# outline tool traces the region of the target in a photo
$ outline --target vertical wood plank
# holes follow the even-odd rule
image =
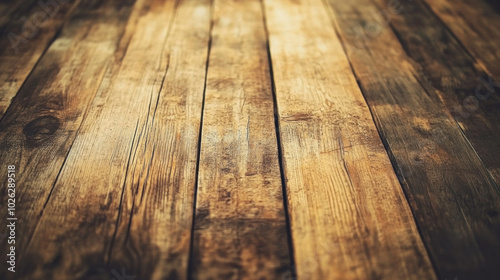
[[[116,1],[105,1],[102,5],[96,6],[80,4],[77,8],[73,16],[43,57],[13,101],[0,124],[0,169],[7,170],[8,165],[16,165],[16,216],[18,220],[16,228],[16,250],[18,265],[23,263],[23,253],[35,228],[61,168],[88,109],[111,64],[120,62],[113,59],[115,52],[122,47],[120,41],[125,39],[125,23],[130,14],[131,2]],[[1,266],[0,279],[18,278],[20,274],[8,273],[5,261]],[[1,182],[7,182],[7,173],[1,172],[0,177]],[[7,211],[0,211],[0,219],[6,220]],[[0,193],[7,193],[5,184],[0,184]],[[118,2],[122,8],[117,9]],[[11,245],[3,244],[6,248]]]
[[[279,123],[288,196],[288,201],[297,274],[300,279],[434,279],[435,275],[419,235],[409,207],[379,136],[369,110],[357,85],[347,59],[337,38],[322,2],[313,0],[288,1],[284,0],[265,0],[265,7],[279,116]]]
[[[66,21],[80,1],[60,1],[52,0],[22,1],[23,0],[8,4],[2,14],[0,22],[0,120],[11,103],[12,98],[16,95],[33,68],[50,45],[52,43]]]
[[[499,260],[500,219],[494,215],[500,211],[500,194],[496,184],[442,101],[457,98],[440,91],[440,74],[461,77],[465,83],[473,83],[469,76],[476,72],[466,54],[461,50],[440,23],[417,2],[401,2],[399,6],[377,6],[372,1],[342,2],[330,0],[329,4],[338,32],[344,43],[352,66],[375,119],[381,135],[396,167],[423,237],[441,279],[494,279],[499,272],[495,263]],[[366,33],[366,26],[378,27],[378,33]]]
[[[135,276],[139,279],[187,279],[194,202],[198,146],[209,41],[211,15],[209,0],[185,0],[180,2],[163,54],[167,62],[161,89],[152,98],[147,120],[139,128],[132,148],[124,186],[124,191],[116,233],[111,256],[111,267],[126,268],[127,274]]]
[[[122,200],[122,195],[135,146],[143,135],[150,116],[148,112],[153,111],[168,67],[168,60],[165,43],[169,35],[170,23],[174,17],[177,1],[138,1],[134,7],[134,15],[138,16],[126,26],[126,33],[132,35],[118,67],[113,73],[113,77],[102,86],[90,108],[65,162],[27,250],[26,259],[23,263],[26,279],[110,279],[112,270],[108,265],[110,251]],[[127,267],[111,267],[119,273]]]
[[[279,165],[277,143],[273,113],[274,108],[266,46],[266,37],[260,1],[225,1],[215,0],[214,5],[214,23],[208,72],[203,121],[199,173],[193,246],[192,279],[280,279],[290,267],[290,262]]]

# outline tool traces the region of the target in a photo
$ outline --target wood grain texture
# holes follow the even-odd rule
[[[0,166],[0,182],[7,182],[7,165],[16,165],[17,274],[8,273],[5,261],[0,267],[0,279],[54,280],[141,279],[500,279],[500,114],[499,79],[500,5],[493,0],[352,0],[4,0],[0,2]],[[0,231],[1,250],[8,252],[5,236],[5,229]],[[0,220],[6,220],[8,212],[1,210]],[[5,184],[0,184],[0,193],[7,193]]]
[[[120,209],[123,191],[134,150],[150,118],[149,112],[154,109],[168,66],[168,57],[165,51],[165,41],[169,33],[169,23],[174,17],[176,1],[139,1],[134,5],[132,19],[127,25],[125,37],[129,34],[133,34],[121,60],[112,71],[113,79],[104,81],[89,110],[62,169],[38,224],[26,254],[26,259],[23,264],[27,279],[110,279],[112,270],[108,267],[109,257]],[[118,266],[112,268],[120,272],[126,267]]]
[[[16,196],[18,224],[16,245],[18,264],[23,262],[23,252],[26,248],[68,152],[87,111],[109,66],[113,63],[113,54],[122,38],[125,27],[124,23],[130,12],[130,7],[124,6],[119,9],[114,9],[116,2],[107,1],[108,5],[94,6],[80,5],[59,36],[47,51],[13,101],[0,124],[0,166],[4,171],[9,164],[17,167],[16,181],[18,186]],[[5,279],[20,276],[8,273],[3,262],[0,278]],[[7,181],[7,173],[1,173],[0,177],[3,183]],[[1,184],[0,191],[6,194],[6,184]],[[2,210],[0,217],[5,221],[7,212]],[[104,9],[108,15],[102,15]],[[101,16],[96,19],[96,14]]]
[[[78,4],[80,0],[58,2],[54,0],[40,0],[41,5],[38,1],[17,1],[7,6],[0,17],[0,120],[10,104],[12,99],[17,93],[33,68],[53,41],[56,35],[61,29],[64,23]]]
[[[397,9],[391,8],[391,2],[386,0],[376,0],[379,9],[390,11],[390,22],[408,58],[409,63],[413,63],[414,74],[427,91],[432,92],[432,96],[437,97],[443,102],[450,113],[460,125],[464,133],[499,186],[500,181],[500,87],[495,85],[494,78],[479,67],[476,59],[469,54],[449,31],[432,13],[425,5],[418,1],[403,3]]]
[[[33,6],[37,0],[4,0],[0,2],[0,28],[3,32],[4,28],[8,26],[10,22],[20,18],[27,15],[29,11]]]
[[[166,67],[161,88],[151,96],[148,118],[143,125],[138,126],[136,136],[130,154],[116,234],[111,255],[111,267],[126,268],[127,274],[136,276],[136,279],[187,279],[194,202],[198,145],[209,43],[210,25],[210,0],[184,0],[180,2],[161,58]]]
[[[366,104],[349,67],[349,63],[336,36],[322,2],[313,0],[306,1],[265,0],[265,7],[279,116],[279,125],[288,195],[288,201],[297,274],[300,279],[434,279],[435,275],[419,235],[410,210]]]
[[[350,61],[387,148],[390,152],[423,237],[440,277],[444,279],[497,279],[499,271],[495,264],[499,259],[500,220],[497,214],[500,210],[500,195],[498,187],[453,118],[441,99],[453,100],[452,92],[442,92],[438,95],[440,87],[434,90],[433,85],[439,86],[439,72],[465,77],[464,82],[476,70],[467,62],[468,56],[460,50],[439,23],[416,3],[405,3],[391,14],[392,30],[388,25],[382,26],[386,19],[382,12],[391,9],[388,5],[376,6],[372,1],[342,2],[328,1],[338,32],[345,43]],[[365,27],[370,23],[377,24],[380,29],[376,36],[367,36]],[[444,46],[445,41],[448,52],[443,53],[435,52]],[[449,51],[453,58],[445,58]],[[432,42],[439,45],[424,45]],[[400,39],[393,32],[394,28]]]
[[[273,111],[273,99],[266,43],[266,37],[260,1],[225,1],[215,0],[214,5],[214,23],[207,79],[201,142],[199,174],[193,244],[192,279],[280,279],[290,268],[290,262],[278,156],[278,151]]]
[[[420,0],[427,4],[432,10],[448,27],[456,36],[469,52],[476,58],[479,65],[488,72],[490,76],[500,79],[500,64],[497,62],[500,61],[500,9],[498,1],[490,0],[475,0],[477,1],[465,0],[452,1],[446,0]]]

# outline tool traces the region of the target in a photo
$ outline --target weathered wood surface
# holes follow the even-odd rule
[[[444,91],[441,83],[451,76],[457,79],[463,77],[464,83],[473,84],[472,75],[479,72],[469,63],[467,54],[460,49],[448,31],[417,2],[402,3],[398,6],[392,6],[381,0],[378,7],[372,1],[342,2],[328,1],[337,31],[343,40],[352,66],[395,167],[399,170],[402,183],[425,242],[440,276],[444,279],[462,278],[467,279],[493,279],[499,272],[493,265],[499,258],[499,240],[493,236],[500,236],[500,220],[490,214],[500,211],[500,197],[496,184],[442,101],[446,99],[451,108],[460,93],[464,94],[468,88],[451,88],[456,91]],[[378,29],[376,33],[367,33],[367,25]],[[446,47],[446,52],[438,51]]]
[[[18,20],[23,17],[27,15],[29,11],[33,6],[34,3],[36,3],[36,0],[5,0],[0,3],[0,27],[2,30],[12,22]]]
[[[36,64],[55,38],[65,22],[79,2],[79,0],[58,2],[54,0],[43,1],[23,0],[18,0],[11,3],[5,6],[0,6],[0,110],[0,120],[10,104],[12,99],[17,93]]]
[[[101,6],[80,5],[58,38],[47,51],[13,101],[0,124],[0,168],[7,171],[7,165],[16,165],[16,182],[18,186],[16,196],[16,214],[18,218],[16,244],[19,264],[23,263],[23,253],[35,228],[59,173],[89,107],[108,68],[114,63],[113,54],[119,43],[125,30],[125,22],[130,12],[130,7],[124,6],[120,9],[114,9],[116,2],[109,1]],[[1,172],[0,177],[2,182],[7,182],[7,173]],[[1,278],[14,276],[2,269]],[[0,211],[1,220],[6,220],[7,211]],[[6,184],[1,184],[0,193],[6,193]],[[6,267],[4,262],[2,268]],[[101,16],[96,20],[97,15]]]
[[[66,1],[53,9],[54,0],[0,1],[0,170],[16,164],[17,196],[17,274],[11,274],[2,263],[0,279],[134,279],[436,279],[498,279],[500,259],[500,154],[499,41],[499,10],[496,1],[442,0],[351,0],[146,0]],[[17,54],[8,36],[11,32],[32,38],[19,42]],[[52,15],[42,18],[40,1],[48,5]],[[0,231],[1,249],[7,250],[4,231]],[[37,16],[41,24],[25,25]],[[7,182],[7,172],[1,172],[0,181]],[[6,220],[7,211],[0,211],[0,220]],[[0,192],[7,193],[2,182]]]
[[[113,70],[113,78],[102,85],[91,106],[68,155],[27,250],[24,265],[27,272],[26,279],[110,279],[112,271],[108,264],[117,223],[121,212],[122,198],[127,181],[132,159],[150,118],[149,112],[153,112],[168,68],[168,57],[165,46],[169,33],[169,23],[174,17],[176,1],[137,1],[132,18],[137,17],[126,26],[126,36],[130,32],[132,36],[120,63],[113,65],[119,69]],[[115,264],[114,270],[121,272],[121,264]]]
[[[476,59],[467,51],[450,31],[432,13],[428,8],[419,1],[402,2],[398,7],[391,8],[391,2],[386,0],[377,0],[379,10],[388,11],[389,19],[400,42],[406,53],[409,62],[414,64],[414,73],[419,81],[432,96],[437,97],[445,104],[449,112],[460,125],[463,131],[485,165],[491,173],[497,184],[500,184],[500,109],[500,85],[495,84],[496,79],[482,69]]]
[[[209,0],[184,0],[179,2],[175,17],[160,60],[163,73],[162,87],[152,93],[146,121],[138,125],[135,140],[130,153],[118,223],[110,259],[110,267],[120,271],[124,267],[128,275],[136,276],[136,279],[186,279],[187,277],[193,215],[199,135],[208,51],[211,20]]]
[[[279,117],[279,127],[283,152],[284,171],[287,185],[289,211],[297,274],[300,279],[433,279],[435,275],[419,235],[411,212],[377,131],[369,110],[357,85],[348,62],[321,1],[311,0],[307,1],[265,0],[265,6]]]
[[[283,201],[276,134],[274,127],[273,100],[266,42],[266,36],[260,2],[256,0],[244,1],[227,1],[215,0],[214,5],[214,22],[206,88],[201,141],[201,148],[192,259],[192,279],[280,279],[290,268],[290,261]]]
[[[477,64],[488,72],[493,77],[500,79],[500,44],[500,2],[493,0],[460,0],[456,1],[444,0],[419,0],[426,3],[432,10],[456,36],[462,44],[477,60]]]

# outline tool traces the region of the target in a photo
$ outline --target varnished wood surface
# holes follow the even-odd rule
[[[7,167],[16,165],[16,273],[9,272],[5,260],[0,266],[0,279],[455,279],[500,279],[500,104],[499,5],[491,0],[352,0],[104,0],[100,1],[8,0],[0,2],[0,198],[2,224],[7,222]],[[2,229],[0,241],[3,257],[11,248]]]

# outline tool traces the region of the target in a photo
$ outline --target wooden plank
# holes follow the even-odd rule
[[[19,20],[22,16],[26,16],[30,8],[35,4],[37,0],[5,0],[0,3],[0,29],[3,33],[6,26],[8,26],[10,22],[16,19]],[[7,35],[5,33],[2,37]]]
[[[500,10],[497,1],[487,0],[472,1],[466,0],[453,1],[443,0],[421,0],[427,4],[430,8],[451,30],[457,37],[469,52],[477,59],[477,63],[491,75],[496,79],[500,79],[500,51],[498,47],[500,44]]]
[[[471,142],[498,185],[500,184],[500,136],[500,113],[498,109],[500,105],[500,86],[498,82],[500,78],[500,52],[497,48],[500,44],[500,12],[497,1],[456,1],[452,2],[441,0],[427,2],[427,8],[436,14],[439,19],[443,21],[453,33],[453,37],[458,39],[457,43],[464,50],[454,49],[452,45],[446,47],[447,58],[452,59],[456,63],[461,58],[459,70],[455,70],[459,66],[453,66],[455,73],[451,76],[446,70],[438,69],[439,73],[443,72],[442,83],[447,85],[444,89],[438,88],[440,92],[451,91],[458,95],[459,100],[454,102],[444,99],[448,107],[453,106],[452,112],[461,125],[467,137]],[[459,51],[469,53],[473,58],[461,55],[456,58]]]
[[[147,123],[151,120],[150,113],[154,111],[168,66],[168,54],[165,50],[165,41],[168,37],[177,1],[138,1],[134,7],[133,16],[134,20],[127,25],[125,36],[132,35],[117,70],[112,72],[113,76],[101,87],[88,112],[63,166],[27,250],[25,258],[20,268],[25,274],[23,279],[108,279],[113,276],[113,272],[120,274],[128,269],[124,266],[108,267],[109,257],[118,220],[127,171],[130,167],[134,149],[140,141]],[[92,84],[92,77],[81,77]],[[116,32],[112,29],[102,28],[109,33]]]
[[[132,148],[124,186],[124,191],[116,235],[111,255],[111,267],[116,267],[118,272],[125,266],[128,275],[136,276],[136,279],[187,279],[195,190],[198,146],[209,41],[211,14],[210,16],[210,0],[187,0],[180,3],[164,49],[163,60],[167,68],[163,78],[162,87],[153,98],[147,121],[138,126],[136,139]]]
[[[297,275],[299,279],[434,279],[435,275],[419,235],[409,207],[379,136],[369,110],[357,85],[347,59],[337,38],[322,2],[314,0],[291,1],[283,0],[265,0],[265,7],[279,116],[279,126],[288,196],[288,201]]]
[[[193,256],[191,266],[193,279],[279,279],[290,267],[290,262],[279,165],[277,143],[273,112],[274,108],[266,43],[266,36],[261,6],[259,0],[245,1],[216,1],[214,3],[214,22],[207,80],[201,141],[201,148],[193,246]]]
[[[387,0],[377,0],[379,10],[386,11],[389,16],[395,32],[409,59],[415,63],[414,71],[422,85],[429,91],[437,93],[437,97],[445,104],[451,114],[460,125],[463,131],[485,165],[493,176],[497,184],[500,185],[500,110],[500,95],[496,92],[499,88],[494,85],[494,79],[478,66],[476,60],[467,52],[445,26],[419,1],[401,4],[395,10]]]
[[[79,0],[71,1],[39,0],[41,1],[16,1],[5,8],[4,14],[0,18],[0,119],[1,119],[10,104],[12,99],[16,94],[40,58],[53,41],[56,35],[79,2]]]
[[[124,40],[125,24],[131,9],[121,1],[119,9],[116,1],[105,1],[101,6],[81,4],[61,33],[48,50],[13,101],[0,124],[0,169],[7,170],[7,165],[15,165],[17,170],[15,177],[17,185],[16,202],[17,232],[16,247],[18,265],[23,262],[22,255],[36,226],[55,181],[87,111],[110,65],[120,62],[113,59],[113,55],[120,44],[120,40]],[[5,262],[1,264],[0,279],[17,276],[7,271]],[[6,220],[8,211],[0,211],[0,219]],[[0,173],[1,182],[7,182],[7,173]],[[0,192],[7,193],[6,184],[1,184]],[[2,243],[2,248],[6,248],[10,245]]]
[[[499,271],[497,265],[500,255],[500,220],[497,215],[500,211],[500,193],[497,186],[441,99],[453,102],[458,96],[450,96],[472,88],[474,75],[478,74],[466,53],[461,49],[443,26],[417,2],[405,2],[396,7],[386,4],[379,6],[368,0],[360,0],[355,3],[330,0],[329,4],[338,32],[345,43],[350,61],[384,141],[400,174],[402,183],[423,237],[440,277],[444,279],[497,279]],[[462,78],[467,88],[457,88],[454,92],[444,92],[442,83],[451,75]],[[378,28],[378,33],[365,33],[368,25]],[[393,24],[391,29],[387,20],[387,15]]]
[[[54,8],[56,3],[53,3],[49,0],[42,0],[42,5],[38,4],[38,0],[2,0],[0,4],[0,29],[2,33],[6,32],[3,36],[7,37],[8,32],[15,32],[19,35],[29,35],[28,33],[32,30],[32,26],[28,25],[32,22],[34,14],[41,11],[45,11],[44,8],[48,8],[46,13],[51,13],[56,10]],[[61,3],[56,4],[65,4],[62,2],[70,2],[68,1],[60,1]],[[74,0],[72,5],[78,5]],[[23,32],[23,25],[26,25],[25,29]],[[17,30],[11,30],[15,26]]]

